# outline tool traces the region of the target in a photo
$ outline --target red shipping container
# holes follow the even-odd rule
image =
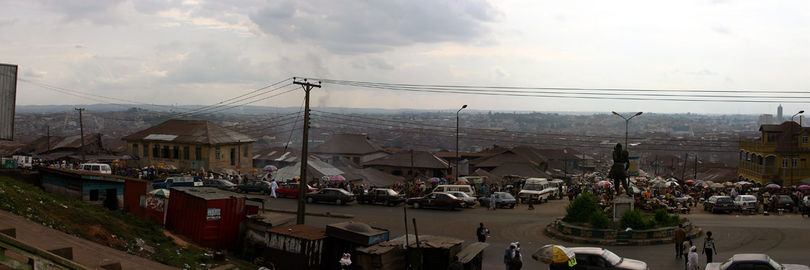
[[[204,247],[216,249],[227,249],[236,248],[239,227],[246,215],[245,197],[234,197],[232,193],[224,192],[216,188],[204,187],[173,187],[170,192],[166,226],[169,230],[186,237]]]

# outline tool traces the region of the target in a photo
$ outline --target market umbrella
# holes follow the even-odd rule
[[[602,180],[604,181],[599,181],[595,183],[596,186],[603,187],[611,186],[612,184],[611,182],[607,181],[606,181]]]
[[[569,250],[563,246],[557,245],[545,245],[537,250],[533,255],[532,253],[532,258],[536,260],[541,262],[550,264],[554,263],[558,263],[569,262],[569,266],[572,266],[576,264],[575,256],[574,252]]]
[[[123,155],[118,159],[125,160],[132,160],[133,158],[132,156],[128,155]]]
[[[723,188],[724,186],[723,184],[717,183],[713,183],[709,185],[711,186],[710,187],[714,189],[716,189]]]
[[[156,189],[149,192],[148,192],[149,194],[154,196],[159,197],[169,198],[170,194],[170,190],[166,189]]]
[[[743,181],[738,181],[740,182],[736,182],[735,185],[740,186],[750,185],[752,184],[751,182]]]
[[[278,168],[276,166],[272,165],[267,165],[265,166],[264,166],[263,170],[265,171],[269,171],[273,172],[274,171],[278,171]]]
[[[437,177],[433,177],[433,178],[428,179],[428,182],[437,183],[441,181],[441,179]]]
[[[341,175],[331,175],[333,176],[329,176],[328,180],[332,182],[345,182],[346,180],[346,178]]]
[[[734,184],[728,181],[726,182],[725,183],[724,181],[723,186],[731,186]]]
[[[797,187],[798,190],[802,190],[802,191],[806,190],[810,190],[810,185],[801,185]]]
[[[695,183],[695,181],[693,180],[686,180],[685,182],[686,184],[690,184],[690,185]]]
[[[679,184],[677,182],[673,181],[669,181],[665,183],[664,186],[667,187],[675,186],[679,186]]]
[[[773,183],[769,184],[764,187],[767,189],[780,189],[781,187],[780,185]]]

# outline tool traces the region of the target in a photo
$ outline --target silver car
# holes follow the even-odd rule
[[[467,193],[459,191],[449,191],[445,193],[448,193],[464,201],[466,207],[470,208],[475,206],[476,202],[476,198],[468,195]]]

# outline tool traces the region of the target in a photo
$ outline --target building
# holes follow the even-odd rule
[[[359,164],[388,155],[388,153],[380,146],[370,141],[366,135],[358,134],[334,134],[330,139],[325,142],[310,149],[309,153],[327,157],[327,163],[337,162],[341,158],[348,158],[354,163]]]
[[[752,140],[740,140],[738,180],[754,181],[765,183],[773,182],[786,186],[795,185],[803,179],[810,177],[810,171],[807,161],[810,157],[810,143],[807,139],[810,135],[810,128],[800,126],[795,122],[790,121],[777,125],[762,125],[759,130],[761,134],[759,138]]]
[[[760,126],[765,125],[772,124],[774,121],[773,115],[769,114],[761,114],[758,118],[758,123]]]
[[[370,167],[395,176],[403,176],[409,179],[413,177],[421,178],[444,177],[450,172],[451,166],[446,160],[438,157],[432,153],[427,151],[412,150],[410,151],[401,151],[388,156],[362,163],[362,167]]]
[[[198,120],[169,120],[162,123],[122,138],[127,144],[127,154],[138,159],[128,164],[135,164],[139,167],[149,166],[175,168],[182,170],[197,170],[203,168],[207,170],[216,172],[235,171],[244,173],[252,169],[252,149],[251,144],[255,141],[246,135],[221,127],[208,121]]]
[[[783,109],[781,105],[782,104],[780,104],[777,109],[777,114],[776,121],[778,122],[782,122],[784,120],[783,115]]]

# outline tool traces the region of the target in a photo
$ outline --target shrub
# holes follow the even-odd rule
[[[655,221],[657,225],[662,226],[666,226],[670,227],[673,226],[677,226],[679,223],[679,219],[680,219],[678,215],[669,215],[665,209],[659,209],[655,211],[654,221]]]
[[[574,199],[566,208],[566,214],[563,220],[567,222],[589,222],[592,214],[598,211],[601,212],[601,210],[598,204],[598,199],[593,195],[589,193],[583,193]]]
[[[603,229],[607,228],[609,226],[610,220],[608,216],[602,211],[600,210],[596,210],[598,211],[592,213],[589,217],[589,221],[588,221],[592,226],[596,228]]]
[[[642,212],[638,210],[631,210],[633,211],[628,211],[623,214],[620,221],[621,228],[631,228],[635,230],[643,230],[648,229],[655,226],[654,221],[650,219],[650,221],[646,220]]]

